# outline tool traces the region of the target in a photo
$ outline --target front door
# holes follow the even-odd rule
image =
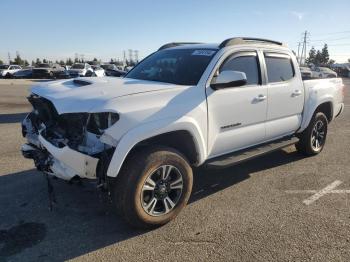
[[[267,90],[266,86],[262,85],[258,56],[256,52],[249,51],[234,53],[225,60],[219,68],[219,72],[226,70],[240,71],[246,73],[247,79],[247,84],[243,86],[214,90],[209,87],[207,93],[209,131],[208,142],[208,157],[210,158],[258,144],[265,140],[265,124],[267,108]]]

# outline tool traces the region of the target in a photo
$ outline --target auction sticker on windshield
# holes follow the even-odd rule
[[[210,50],[196,50],[191,54],[193,55],[208,56],[212,56],[215,52],[216,51]]]

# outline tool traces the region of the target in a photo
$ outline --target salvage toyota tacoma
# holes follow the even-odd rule
[[[219,44],[181,43],[168,43],[143,60],[122,78],[81,78],[41,83],[31,89],[31,94],[28,98],[34,109],[23,121],[22,131],[28,142],[22,146],[22,152],[25,157],[34,159],[37,169],[47,174],[66,180],[78,178],[95,179],[99,187],[105,188],[110,194],[117,210],[132,225],[139,227],[153,227],[165,224],[175,217],[185,206],[190,196],[193,182],[192,168],[203,165],[209,168],[223,168],[284,147],[295,144],[297,150],[308,156],[319,154],[325,145],[328,124],[343,111],[344,86],[340,78],[309,80],[303,81],[294,53],[280,42],[264,39],[239,37],[228,39]]]

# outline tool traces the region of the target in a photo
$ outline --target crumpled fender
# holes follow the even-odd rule
[[[118,174],[122,165],[128,154],[135,145],[140,142],[146,139],[151,138],[157,135],[164,134],[169,132],[178,131],[187,131],[193,136],[194,142],[196,146],[196,150],[199,157],[199,164],[205,162],[206,150],[206,143],[203,134],[202,134],[198,125],[192,118],[186,116],[179,119],[175,117],[173,118],[168,118],[146,123],[142,125],[136,127],[130,130],[125,134],[121,138],[118,142],[117,146],[110,163],[107,172],[107,176],[112,177],[116,177]]]

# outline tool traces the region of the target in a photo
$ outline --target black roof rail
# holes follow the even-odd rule
[[[281,42],[273,40],[265,39],[261,38],[243,37],[233,37],[235,38],[230,38],[223,41],[219,46],[219,48],[221,48],[233,45],[241,44],[245,44],[251,42],[260,42],[274,44],[282,46],[284,46],[285,45]]]
[[[158,51],[161,50],[169,48],[183,45],[196,44],[202,44],[198,42],[173,42],[165,44],[158,49]]]

